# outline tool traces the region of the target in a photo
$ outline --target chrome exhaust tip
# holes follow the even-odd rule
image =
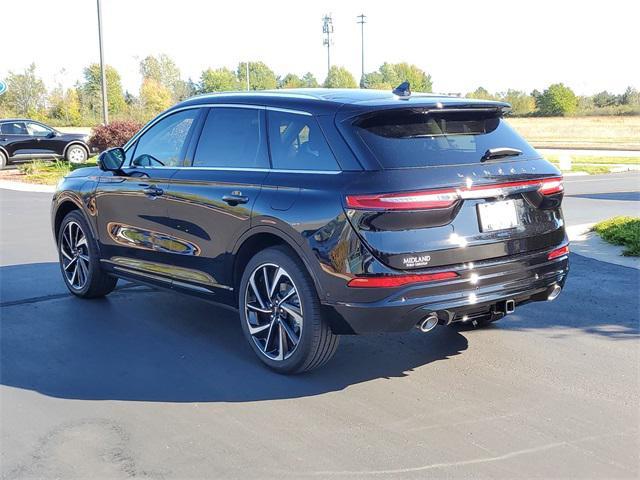
[[[429,315],[419,322],[417,326],[421,332],[426,333],[431,331],[437,326],[439,321],[438,317],[436,313],[430,313]]]
[[[558,297],[562,290],[562,288],[557,284],[555,284],[552,288],[547,298],[548,301],[552,301]]]

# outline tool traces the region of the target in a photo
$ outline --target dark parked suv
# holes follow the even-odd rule
[[[74,163],[84,163],[88,157],[90,153],[97,153],[97,150],[92,150],[88,145],[88,135],[83,134],[63,133],[39,122],[26,119],[0,119],[0,169],[4,168],[10,161],[28,160],[38,158],[63,158]]]
[[[123,147],[102,153],[99,167],[75,170],[61,183],[53,199],[52,220],[64,280],[71,293],[86,298],[104,296],[114,289],[118,277],[184,292],[238,307],[242,327],[251,347],[262,361],[279,372],[293,373],[313,369],[325,363],[336,351],[339,335],[405,331],[415,326],[426,332],[440,324],[467,323],[480,326],[501,318],[526,302],[552,300],[559,295],[568,273],[568,246],[561,209],[563,187],[561,175],[501,119],[508,104],[431,95],[398,95],[384,91],[311,89],[270,92],[204,95],[179,103],[150,122]]]

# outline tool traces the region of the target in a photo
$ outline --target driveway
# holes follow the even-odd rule
[[[639,478],[640,382],[638,271],[572,254],[572,270],[564,293],[553,303],[526,305],[488,329],[437,328],[432,332],[344,338],[336,357],[323,369],[303,376],[283,377],[262,368],[242,336],[236,313],[202,301],[122,283],[118,290],[104,300],[86,301],[70,297],[65,291],[56,262],[48,215],[50,194],[0,190],[0,452],[2,478],[373,478],[484,477],[512,478],[553,477]],[[568,182],[567,219],[583,214],[579,202],[637,202],[625,199],[604,200],[579,197],[584,194],[625,193],[628,186],[601,191]]]

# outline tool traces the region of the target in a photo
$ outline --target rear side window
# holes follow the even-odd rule
[[[300,170],[337,171],[339,167],[315,119],[308,115],[275,111],[268,111],[269,125],[269,142],[273,169]]]
[[[266,149],[266,140],[264,132],[264,111],[260,109],[215,107],[209,110],[194,156],[193,166],[236,168],[268,168],[269,164]]]
[[[20,122],[7,122],[0,125],[0,133],[11,135],[27,135],[28,133],[24,123]]]
[[[521,137],[494,111],[427,112],[414,109],[404,109],[379,112],[356,120],[352,125],[357,138],[366,145],[385,169],[478,163],[489,149],[500,148],[514,148],[522,151],[522,155],[507,158],[512,160],[539,156],[531,146]]]

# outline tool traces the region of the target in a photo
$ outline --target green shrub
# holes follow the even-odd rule
[[[594,230],[606,241],[615,245],[625,246],[623,255],[632,256],[640,256],[640,218],[624,216],[618,216],[599,223],[594,226]]]

